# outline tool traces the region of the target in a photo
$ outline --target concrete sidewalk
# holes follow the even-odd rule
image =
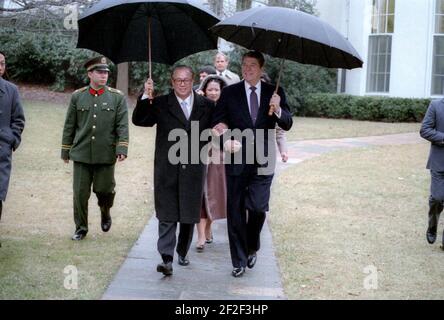
[[[170,299],[195,300],[206,299],[211,300],[244,299],[248,300],[261,299],[285,299],[282,287],[279,270],[272,245],[272,241],[268,226],[265,224],[261,237],[261,249],[258,253],[258,261],[254,269],[247,269],[246,273],[240,278],[231,277],[231,263],[226,226],[226,219],[213,222],[213,231],[214,243],[206,245],[204,252],[199,253],[195,249],[194,239],[188,255],[191,264],[185,267],[177,265],[177,255],[173,264],[173,276],[165,277],[156,271],[156,266],[161,260],[157,250],[157,219],[153,217],[149,222],[113,281],[105,293],[102,299]]]
[[[258,261],[253,270],[248,269],[242,278],[235,278],[231,276],[231,264],[226,226],[226,220],[220,220],[213,223],[214,242],[206,246],[204,252],[200,253],[196,252],[194,239],[189,253],[190,265],[185,267],[179,266],[176,257],[173,265],[174,273],[172,277],[165,277],[156,271],[156,266],[160,261],[160,257],[157,251],[157,218],[152,218],[147,225],[114,279],[104,294],[102,299],[191,299],[196,300],[205,299],[214,300],[243,299],[248,300],[269,299],[286,299],[282,286],[280,272],[274,252],[271,234],[266,222],[261,235],[261,249],[258,253]],[[331,152],[343,149],[381,145],[392,145],[426,143],[417,133],[406,133],[393,135],[357,138],[300,141],[288,143],[290,160],[287,164],[279,163],[277,173],[300,162]]]

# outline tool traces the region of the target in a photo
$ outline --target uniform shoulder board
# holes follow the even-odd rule
[[[114,88],[108,87],[108,90],[111,92],[116,93],[122,95],[124,95],[122,91],[119,90]]]
[[[85,92],[83,91],[87,90],[88,86],[84,86],[86,87],[83,87],[74,91],[74,93]]]

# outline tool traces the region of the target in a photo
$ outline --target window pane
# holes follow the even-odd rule
[[[389,33],[393,33],[394,31],[394,15],[389,15],[387,19],[388,19],[387,24],[387,31],[385,32]]]
[[[435,36],[434,39],[434,55],[444,55],[444,37],[442,36]]]
[[[378,29],[378,33],[386,33],[387,31],[386,25],[387,17],[388,16],[380,15],[377,17],[379,18]]]
[[[380,0],[379,9],[378,7],[379,14],[387,14],[388,2],[388,0]]]
[[[395,0],[390,0],[389,3],[388,14],[394,14],[395,12]]]
[[[377,26],[378,22],[377,15],[373,15],[372,18],[372,28],[371,33],[374,34],[372,33],[377,33]]]
[[[369,39],[369,53],[368,55],[369,59],[367,81],[367,91],[372,92],[389,92],[389,85],[391,58],[391,36],[383,36],[371,36]]]
[[[444,94],[444,77],[440,76],[434,76],[432,79],[432,94],[436,95],[440,95]]]
[[[436,0],[436,14],[443,13],[444,13],[444,1],[442,0]]]

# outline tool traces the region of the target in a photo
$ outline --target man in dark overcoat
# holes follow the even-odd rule
[[[157,271],[170,276],[173,271],[172,265],[175,246],[178,257],[178,263],[183,266],[190,264],[187,255],[192,239],[194,224],[200,222],[200,210],[202,206],[204,171],[204,166],[200,158],[200,151],[207,143],[199,141],[199,137],[203,130],[208,129],[211,123],[211,119],[214,103],[206,98],[194,93],[192,89],[194,74],[191,68],[184,66],[176,66],[172,72],[171,79],[173,91],[168,94],[151,99],[151,93],[154,89],[152,80],[148,79],[145,85],[145,92],[138,100],[132,118],[133,123],[138,126],[151,127],[156,125],[155,159],[154,166],[154,192],[156,216],[159,221],[158,231],[159,235],[157,247],[163,261],[157,267]],[[178,221],[180,225],[180,230],[176,245],[176,229]],[[192,136],[192,129],[199,135]],[[175,150],[179,143],[183,148]],[[181,159],[175,159],[176,155]]]
[[[3,78],[6,71],[6,57],[4,53],[0,51],[0,220],[2,213],[2,205],[6,198],[9,184],[11,169],[12,152],[16,150],[19,146],[21,141],[21,136],[25,123],[25,119],[23,109],[21,104],[18,90],[16,86]]]
[[[227,223],[231,257],[233,266],[232,275],[238,278],[245,273],[246,267],[253,268],[257,259],[257,252],[260,248],[260,233],[266,218],[266,213],[269,209],[270,188],[272,183],[276,156],[275,139],[275,129],[276,125],[287,131],[292,127],[292,118],[282,87],[275,93],[275,87],[271,85],[261,81],[265,61],[261,52],[251,51],[244,54],[242,60],[242,81],[224,88],[214,113],[213,120],[215,127],[223,126],[233,131],[237,129],[243,132],[248,139],[241,137],[241,141],[233,135],[232,137],[225,135],[224,149],[233,154],[243,155],[240,157],[233,156],[233,161],[227,161],[230,157],[225,157],[227,185]]]
[[[436,241],[437,235],[437,230],[439,217],[443,209],[444,195],[444,99],[439,99],[431,102],[424,117],[420,131],[421,137],[431,142],[431,144],[427,167],[430,171],[431,177],[431,183],[429,200],[428,227],[426,233],[426,238],[428,243],[432,244]],[[444,251],[444,232],[443,235],[443,245],[442,247]]]

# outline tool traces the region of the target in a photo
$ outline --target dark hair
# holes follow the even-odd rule
[[[216,69],[212,66],[208,66],[210,65],[202,67],[201,67],[198,72],[199,76],[202,73],[206,73],[208,75],[212,74],[216,74]]]
[[[192,74],[191,75],[193,79],[194,77],[195,76],[192,68],[188,66],[184,65],[178,65],[174,67],[171,73],[171,78],[173,78],[173,74],[174,74],[176,70],[181,69],[185,69],[190,70],[188,71]]]
[[[258,51],[249,51],[244,54],[242,58],[242,62],[246,57],[254,58],[257,59],[261,68],[263,67],[265,63],[265,59],[263,55],[263,54]]]
[[[203,85],[201,90],[203,91],[204,95],[206,94],[206,90],[208,86],[211,82],[215,82],[219,84],[220,88],[221,91],[227,85],[226,81],[225,81],[219,77],[208,77]]]
[[[0,49],[0,54],[4,56],[6,60],[6,54],[2,51]]]

